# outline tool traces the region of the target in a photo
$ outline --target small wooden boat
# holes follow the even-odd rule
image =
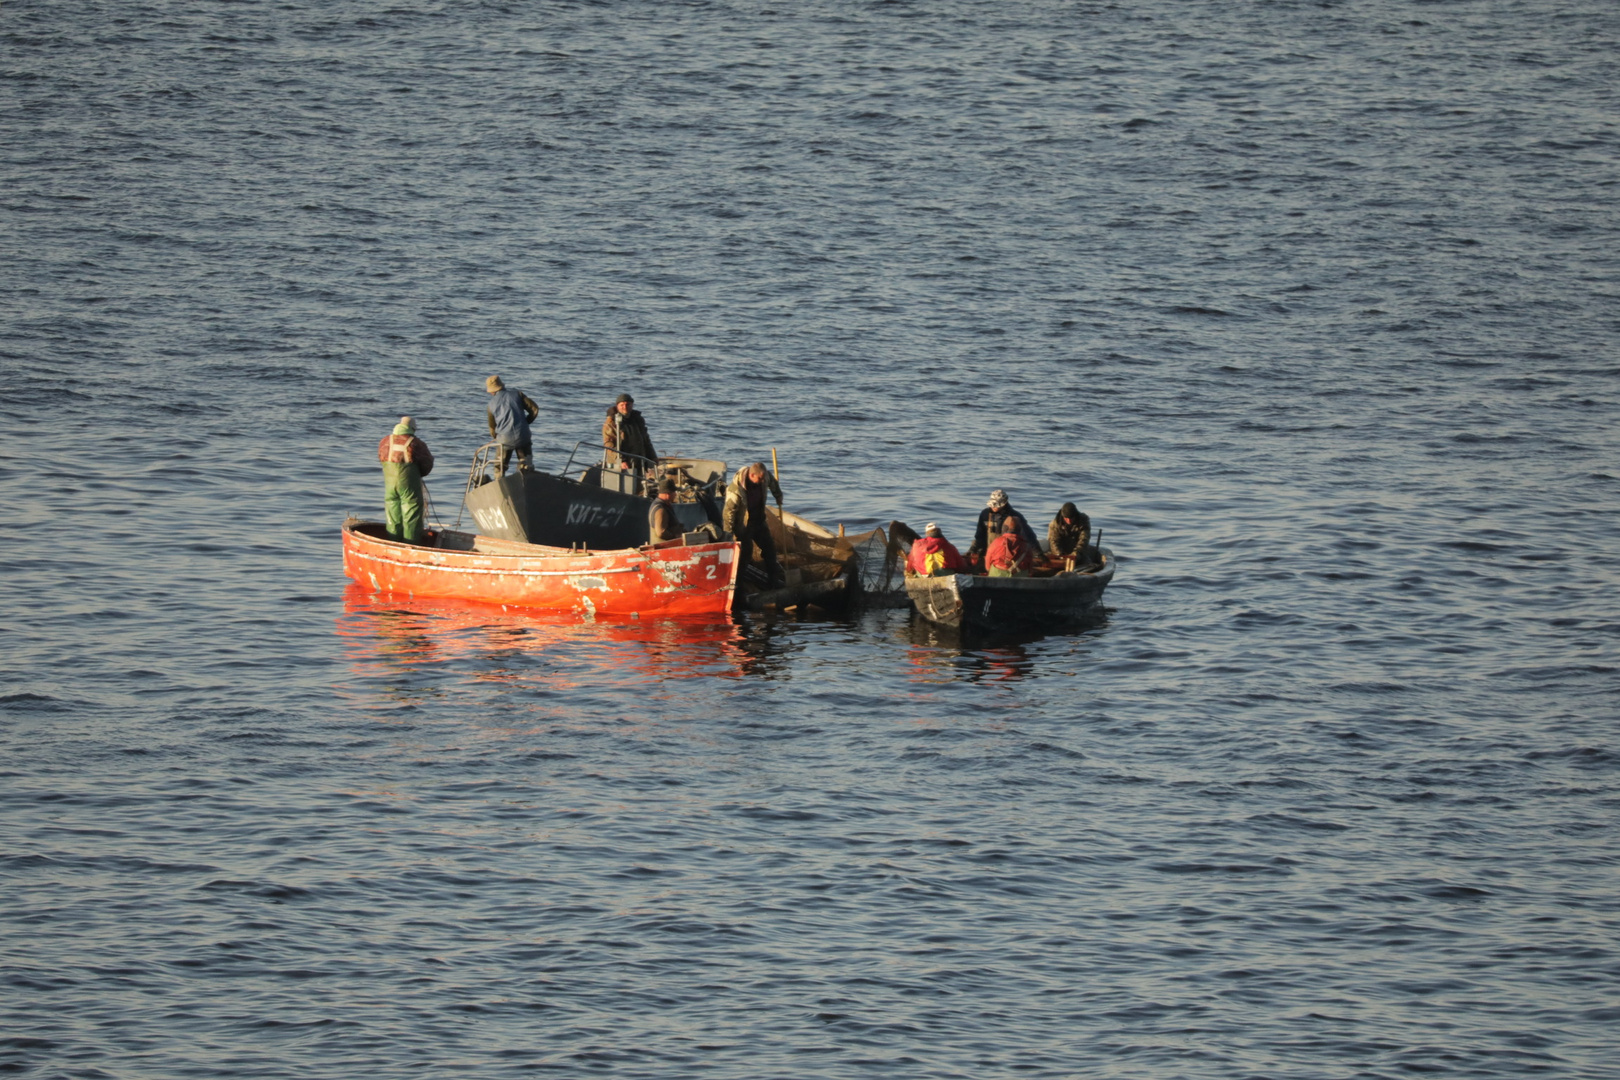
[[[575,611],[585,615],[726,617],[731,609],[736,582],[738,544],[728,541],[688,544],[676,539],[662,544],[614,550],[570,550],[443,529],[428,534],[421,546],[387,539],[384,524],[350,518],[342,527],[344,570],[350,578],[380,593],[452,598],[528,608]]]
[[[933,577],[906,577],[906,590],[919,614],[933,623],[981,632],[1061,628],[1095,617],[1101,606],[1102,593],[1114,574],[1115,560],[1110,550],[1100,548],[1101,566],[1095,569],[1056,572],[1045,576],[1007,578],[962,574]]]
[[[812,606],[828,611],[841,612],[846,610],[858,589],[856,570],[857,552],[850,539],[838,535],[811,520],[789,512],[767,507],[767,520],[785,580],[774,588],[768,583],[762,566],[752,565],[746,578],[739,583],[739,607],[754,611],[803,610]]]

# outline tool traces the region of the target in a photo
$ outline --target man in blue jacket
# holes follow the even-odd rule
[[[497,475],[504,475],[509,460],[514,450],[518,458],[518,469],[528,472],[532,467],[532,444],[529,424],[537,417],[539,410],[537,404],[516,389],[506,389],[499,375],[490,375],[486,381],[486,388],[491,397],[487,412],[490,437],[498,443]]]

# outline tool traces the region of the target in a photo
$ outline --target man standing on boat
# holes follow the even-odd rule
[[[491,397],[487,412],[490,438],[498,444],[497,475],[504,475],[511,455],[516,451],[519,470],[528,471],[532,468],[532,444],[529,424],[538,416],[538,405],[518,390],[505,388],[499,375],[490,375],[486,381],[486,388]]]
[[[1003,522],[1001,534],[990,544],[985,556],[985,563],[988,575],[992,577],[1027,577],[1033,562],[1035,547],[1029,543],[1023,534],[1028,528],[1027,524],[1009,517]]]
[[[403,416],[390,434],[381,440],[378,447],[378,457],[384,471],[386,527],[388,538],[414,544],[420,543],[424,529],[424,488],[422,478],[431,472],[434,462],[432,455],[424,441],[416,437],[414,420],[409,416]]]
[[[786,578],[778,561],[773,538],[769,530],[765,499],[768,491],[775,499],[779,512],[782,504],[782,494],[777,480],[763,462],[756,462],[739,471],[727,487],[723,516],[724,524],[740,544],[738,582],[751,563],[753,545],[757,545],[769,579],[773,583]]]
[[[604,462],[607,467],[633,471],[639,476],[656,461],[657,455],[652,443],[642,414],[633,407],[634,401],[630,394],[622,393],[608,410],[601,430],[605,451]]]
[[[657,496],[649,509],[649,543],[655,544],[679,538],[685,533],[675,514],[674,505],[675,481],[668,477],[664,477],[658,481]]]
[[[976,564],[983,559],[991,542],[1001,534],[1006,521],[1013,520],[1020,524],[1019,533],[1033,550],[1039,546],[1038,539],[1024,517],[1011,507],[1007,492],[998,488],[991,492],[986,508],[979,514],[974,540],[968,552],[969,561]]]

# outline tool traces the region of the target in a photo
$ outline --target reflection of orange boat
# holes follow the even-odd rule
[[[620,681],[637,683],[708,676],[734,677],[746,671],[751,661],[739,628],[728,619],[617,619],[583,620],[569,612],[509,610],[483,603],[423,597],[405,598],[372,593],[368,586],[351,583],[344,594],[344,612],[337,631],[356,645],[350,659],[366,664],[379,661],[392,665],[432,665],[473,660],[481,667],[493,665],[489,674],[508,679],[525,668],[508,665],[504,658],[545,654],[547,663],[533,672],[534,678],[551,686]]]
[[[422,546],[387,540],[382,524],[349,519],[342,529],[345,573],[351,578],[383,593],[443,597],[530,608],[572,611],[589,615],[724,616],[730,611],[736,578],[738,545],[732,541],[689,545],[678,542],[612,551],[571,550],[486,537],[446,529],[430,534]]]

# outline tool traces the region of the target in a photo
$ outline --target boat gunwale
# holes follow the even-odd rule
[[[574,550],[544,545],[523,545],[536,548],[535,552],[496,552],[418,545],[371,535],[355,527],[359,525],[382,525],[378,522],[352,519],[343,524],[343,535],[354,539],[351,548],[355,556],[394,565],[492,573],[523,572],[516,567],[502,569],[457,565],[463,560],[496,560],[510,563],[605,560],[610,564],[603,569],[587,566],[572,570],[527,571],[536,574],[570,574],[584,572],[628,572],[641,569],[649,562],[675,561],[659,555],[680,552],[679,558],[691,558],[690,553],[719,552],[736,547],[734,541],[719,541],[698,545],[682,545],[675,541],[635,548],[600,550]],[[447,529],[438,531],[438,537],[450,533],[515,545],[523,543]],[[417,555],[413,558],[392,558],[380,552]],[[613,566],[613,561],[636,560],[625,565]],[[445,554],[456,558],[454,562],[444,559]],[[381,550],[364,550],[369,547]]]
[[[1099,581],[1104,587],[1111,582],[1115,568],[1115,559],[1110,549],[1100,549],[1105,563],[1100,570],[1088,572],[1062,572],[1047,576],[993,577],[987,574],[954,574],[929,577],[909,576],[904,580],[908,590],[914,586],[927,589],[948,589],[959,594],[964,590],[989,589],[1015,592],[1052,590],[1055,584],[1083,586]]]

